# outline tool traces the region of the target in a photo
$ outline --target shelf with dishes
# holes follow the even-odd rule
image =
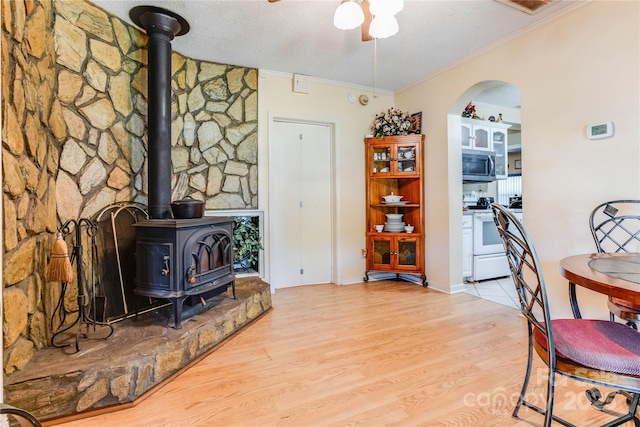
[[[416,168],[415,161],[397,161],[396,169],[398,173],[405,173],[414,172]],[[373,165],[373,173],[388,173],[392,172],[391,161],[375,161]]]
[[[406,208],[413,207],[420,207],[420,205],[419,204],[406,201],[407,202],[399,203],[383,203],[385,202],[371,204],[372,207],[392,207],[399,208],[408,207]]]
[[[380,208],[372,209],[370,213],[371,216],[372,226],[370,230],[368,230],[368,234],[374,234],[382,232],[395,233],[408,233],[421,235],[422,229],[419,223],[420,215],[419,209],[394,209],[392,210],[381,207]]]
[[[375,231],[376,233],[397,234],[415,234],[413,230],[414,230],[413,225],[409,224],[404,225],[402,230],[396,231],[391,231],[386,229],[387,225],[388,224],[383,224],[385,225],[374,225]],[[380,227],[380,231],[378,231],[378,227]]]
[[[421,193],[422,192],[420,179],[410,178],[405,178],[401,179],[395,178],[375,178],[370,180],[369,190],[370,194],[369,202],[371,206],[375,206],[400,207],[404,206],[409,207],[420,207]]]

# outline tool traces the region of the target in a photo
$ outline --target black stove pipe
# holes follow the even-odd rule
[[[186,34],[189,30],[189,26],[185,19],[168,10],[151,6],[139,6],[131,9],[129,14],[134,23],[144,29],[149,37],[148,44],[148,195],[148,211],[150,219],[167,219],[172,217],[170,204],[171,200],[171,177],[172,173],[171,152],[171,42],[175,36]]]

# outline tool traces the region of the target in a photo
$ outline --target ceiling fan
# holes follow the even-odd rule
[[[395,35],[399,29],[398,22],[395,15],[403,9],[404,4],[404,0],[343,0],[336,11],[334,17],[334,25],[340,29],[351,29],[361,26],[361,37],[362,41],[367,41],[389,37]]]
[[[368,0],[362,0],[361,5],[364,15],[364,20],[361,26],[361,37],[362,41],[368,41],[373,40],[374,37],[370,35],[370,29],[371,23],[373,19],[373,16],[370,11],[370,4]]]
[[[345,30],[361,27],[361,37],[362,41],[368,41],[378,38],[385,38],[397,33],[398,29],[398,24],[394,15],[400,11],[403,7],[404,0],[343,0],[336,11],[334,18],[334,24],[337,28]],[[271,3],[279,2],[281,0],[267,0]]]

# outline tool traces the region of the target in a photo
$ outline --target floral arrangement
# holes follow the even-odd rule
[[[380,113],[376,115],[372,123],[370,131],[376,137],[380,137],[396,135],[407,135],[411,125],[409,114],[398,109],[391,108],[388,110]]]

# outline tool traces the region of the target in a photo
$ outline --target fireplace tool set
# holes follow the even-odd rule
[[[96,223],[86,218],[67,220],[59,229],[57,239],[52,250],[51,261],[48,270],[47,281],[60,281],[62,285],[61,294],[52,315],[51,326],[53,331],[53,321],[57,312],[60,322],[59,330],[54,333],[51,339],[52,346],[58,348],[70,347],[70,344],[57,343],[56,339],[63,333],[78,324],[75,341],[75,349],[79,351],[79,340],[84,326],[86,326],[85,338],[88,334],[90,325],[95,332],[97,326],[108,328],[108,334],[100,339],[108,339],[114,332],[113,326],[106,323],[97,321],[89,316],[86,311],[86,295],[84,285],[84,271],[82,258],[83,252],[82,232],[83,228],[91,239],[92,255],[92,272],[94,259],[97,255],[96,237],[98,228]],[[66,315],[64,304],[65,295],[68,283],[72,280],[73,271],[71,266],[75,261],[78,291],[77,297],[78,309],[78,316],[72,323],[65,325]],[[73,232],[75,240],[70,258],[68,257],[66,243],[63,239]],[[92,284],[92,312],[96,314],[96,299],[95,280]]]
[[[149,298],[140,297],[134,293],[134,289],[136,278],[136,253],[135,224],[142,220],[149,219],[145,206],[138,203],[120,202],[105,208],[94,217],[94,222],[98,225],[97,242],[97,250],[100,255],[95,266],[98,278],[98,296],[96,305],[98,309],[104,307],[104,312],[94,314],[94,319],[112,323],[148,312],[168,304]]]

